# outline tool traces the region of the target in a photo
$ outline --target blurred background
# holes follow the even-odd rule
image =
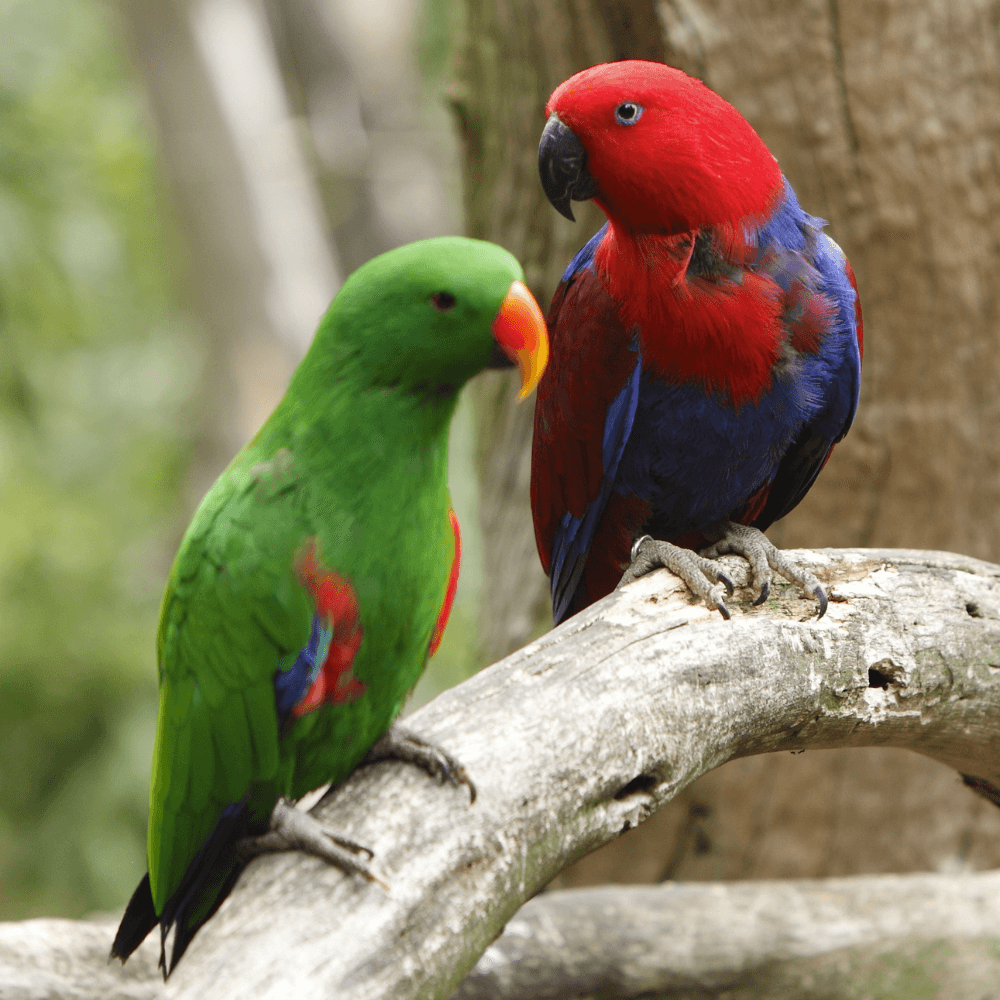
[[[748,116],[780,160],[807,210],[826,217],[857,271],[866,319],[865,383],[858,421],[804,504],[772,532],[779,544],[937,547],[1000,560],[1000,395],[1000,164],[999,0],[800,0],[0,0],[0,920],[121,909],[144,869],[147,786],[156,708],[155,627],[161,589],[177,544],[203,491],[270,412],[342,277],[375,254],[410,240],[460,231],[504,244],[523,261],[532,290],[546,303],[565,264],[600,221],[590,205],[574,227],[548,207],[537,181],[535,154],[547,93],[578,68],[612,58],[643,57],[670,62],[702,78]],[[1000,866],[1000,811],[966,790],[950,770],[902,751],[855,750],[739,760],[707,775],[644,825],[561,875],[560,884],[976,868]],[[511,379],[490,373],[464,397],[452,433],[450,480],[464,535],[462,581],[445,640],[414,697],[417,704],[540,633],[551,624],[527,508],[529,405],[514,407]]]
[[[457,145],[441,92],[446,57],[447,0],[386,0],[259,4],[245,0],[106,4],[95,0],[0,0],[0,919],[120,908],[144,869],[148,781],[156,708],[155,632],[160,595],[177,544],[204,490],[271,411],[344,274],[384,250],[414,239],[462,231]],[[464,403],[452,437],[453,495],[464,533],[462,582],[447,636],[419,695],[424,700],[479,666],[474,624],[480,579],[471,411]]]

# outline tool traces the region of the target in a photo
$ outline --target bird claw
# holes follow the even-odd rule
[[[268,832],[261,835],[242,838],[236,845],[236,851],[245,862],[262,854],[298,850],[319,857],[347,874],[357,874],[388,889],[388,885],[373,873],[367,863],[355,856],[364,852],[371,861],[375,853],[365,846],[330,831],[312,816],[285,799],[279,799],[271,813]]]
[[[714,603],[716,608],[721,614],[725,621],[731,620],[731,614],[720,593],[718,585],[710,589],[711,598]]]
[[[754,582],[760,584],[761,590],[753,605],[758,606],[764,603],[770,595],[772,570],[791,582],[796,583],[810,596],[817,600],[819,607],[818,621],[825,614],[828,604],[828,598],[817,578],[811,573],[796,566],[757,529],[727,521],[717,527],[722,536],[711,545],[701,551],[700,556],[710,559],[729,552],[742,556],[749,561]]]
[[[470,805],[476,801],[477,791],[464,766],[443,748],[427,742],[409,730],[394,723],[372,746],[360,764],[364,765],[391,759],[412,763],[442,782],[456,786],[467,785],[470,795]]]
[[[724,619],[731,620],[731,615],[723,596],[723,586],[730,596],[734,593],[734,584],[718,564],[690,550],[645,535],[633,542],[630,565],[618,584],[619,589],[655,568],[662,566],[679,576],[695,594],[720,612]]]
[[[813,593],[813,595],[819,603],[820,610],[816,620],[818,620],[822,618],[826,612],[828,605],[828,599],[823,587],[818,584]]]
[[[720,612],[725,620],[732,618],[723,598],[722,586],[732,597],[735,585],[716,560],[719,556],[730,553],[742,556],[749,562],[753,579],[761,588],[752,606],[761,606],[771,595],[772,570],[798,585],[819,603],[818,619],[823,617],[828,607],[827,595],[814,575],[796,566],[757,529],[724,521],[716,530],[717,540],[698,554],[644,534],[634,542],[631,551],[631,563],[617,587],[621,588],[656,567],[663,566],[681,577],[694,593]]]

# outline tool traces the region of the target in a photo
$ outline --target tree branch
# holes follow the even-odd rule
[[[675,884],[635,887],[614,886],[544,893],[525,904],[462,982],[451,1000],[572,1000],[584,996],[607,1000],[656,996],[659,1000],[724,997],[728,1000],[798,1000],[805,996],[852,996],[861,978],[875,995],[902,995],[898,981],[901,969],[934,986],[924,993],[939,997],[987,996],[1000,977],[1000,955],[995,934],[1000,922],[1000,872],[972,874],[925,874],[810,880]],[[4,973],[4,998],[11,1000],[157,1000],[167,994],[156,967],[157,946],[150,938],[124,969],[107,961],[107,950],[117,922],[107,921],[37,920],[0,925],[0,968]]]
[[[462,983],[452,1000],[569,1000],[580,997],[626,1000],[636,997],[743,997],[771,1000],[786,996],[781,987],[800,969],[813,975],[812,988],[799,981],[787,996],[849,996],[848,989],[824,989],[817,981],[832,954],[856,969],[873,950],[887,976],[898,975],[902,955],[936,953],[923,972],[936,989],[924,991],[929,996],[982,995],[961,986],[978,979],[984,992],[1000,978],[1000,949],[975,949],[978,941],[995,939],[1000,922],[1000,872],[954,875],[859,876],[841,879],[672,884],[636,887],[611,886],[547,893],[527,902]],[[960,956],[972,946],[976,970],[948,968],[940,958]],[[879,996],[904,996],[898,988],[864,991]]]
[[[969,558],[932,552],[830,550],[795,554],[832,588],[835,599],[822,621],[793,588],[782,588],[761,610],[749,607],[750,593],[739,594],[731,623],[692,600],[676,579],[659,571],[600,602],[544,637],[440,697],[407,720],[410,727],[459,756],[478,786],[479,798],[470,808],[465,790],[442,787],[408,766],[388,762],[359,770],[315,810],[328,826],[372,848],[391,891],[351,878],[299,854],[254,861],[215,918],[199,933],[165,991],[172,997],[447,998],[516,911],[567,864],[637,824],[698,776],[735,757],[774,751],[851,746],[892,746],[915,750],[1000,787],[1000,567]],[[735,576],[746,570],[742,560],[728,559]]]

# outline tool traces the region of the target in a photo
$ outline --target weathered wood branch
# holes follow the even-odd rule
[[[392,891],[341,875],[321,862],[294,854],[253,863],[214,919],[200,932],[163,994],[171,997],[446,998],[518,909],[568,863],[634,826],[699,775],[735,757],[774,751],[851,746],[891,746],[912,749],[1000,787],[1000,567],[961,556],[927,552],[831,550],[796,554],[833,588],[835,598],[824,620],[815,619],[815,605],[785,587],[761,609],[751,609],[746,591],[728,624],[691,598],[672,576],[658,572],[609,598],[429,704],[407,723],[459,756],[478,785],[479,799],[471,808],[464,790],[441,787],[408,766],[386,763],[360,770],[316,808],[326,824],[374,849],[378,867]],[[737,577],[746,564],[729,561]]]
[[[640,997],[730,997],[743,986],[755,1000],[778,1000],[797,967],[812,973],[813,989],[788,990],[789,997],[842,995],[816,988],[815,981],[832,952],[856,966],[874,949],[884,970],[882,984],[899,972],[900,957],[907,952],[924,957],[926,978],[936,988],[927,996],[958,997],[970,979],[985,988],[1000,980],[1000,872],[954,875],[864,876],[838,879],[676,884],[635,887],[612,886],[547,893],[527,902],[462,983],[452,1000],[571,1000],[581,997],[621,1000]],[[946,966],[941,957],[958,958],[982,939],[995,941],[985,956],[975,949],[976,972]],[[875,995],[906,995],[886,988]]]
[[[895,982],[904,971],[933,986],[925,995],[943,997],[986,996],[1000,978],[1000,872],[866,876],[835,879],[675,884],[546,892],[525,904],[460,985],[452,1000],[572,1000],[584,996],[612,1000],[657,996],[660,1000],[723,996],[728,1000],[800,1000],[804,996],[846,996],[862,977],[876,995],[903,995]],[[0,995],[7,1000],[156,1000],[167,994],[156,968],[157,945],[150,939],[124,969],[105,960],[116,920],[80,921],[52,919],[0,925]]]

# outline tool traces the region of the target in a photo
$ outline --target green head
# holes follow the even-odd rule
[[[504,249],[486,242],[458,237],[443,237],[409,244],[372,259],[348,277],[324,318],[303,368],[318,366],[339,379],[350,378],[362,385],[391,387],[436,396],[456,393],[469,378],[486,368],[519,365],[522,377],[522,397],[536,385],[547,362],[548,344],[543,314],[523,283],[523,272],[517,260]]]

